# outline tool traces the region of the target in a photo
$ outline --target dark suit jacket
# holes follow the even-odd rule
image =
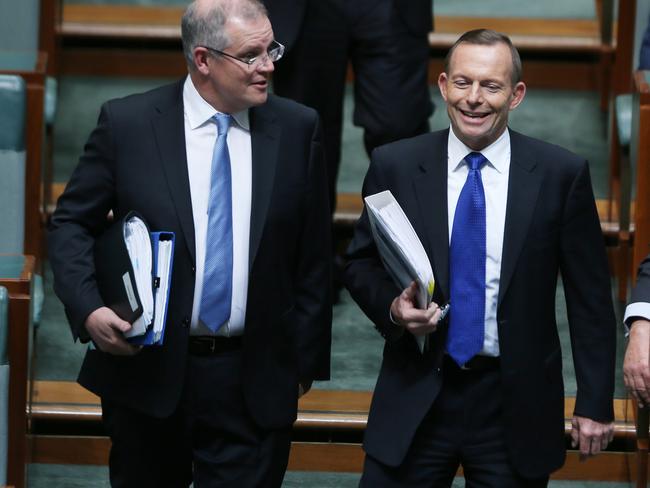
[[[640,263],[637,273],[637,280],[635,285],[632,290],[629,303],[645,302],[646,303],[650,302],[650,254]]]
[[[511,131],[511,159],[497,315],[505,421],[505,436],[511,460],[516,470],[526,477],[540,477],[562,466],[565,456],[562,357],[555,316],[556,281],[560,270],[564,283],[578,387],[575,414],[602,421],[613,419],[613,402],[615,347],[615,324],[606,256],[586,162],[565,150]],[[365,210],[349,247],[345,282],[356,301],[386,339],[383,362],[373,398],[364,445],[366,452],[387,465],[396,466],[402,462],[416,430],[438,394],[444,373],[441,368],[446,330],[444,326],[430,337],[430,350],[422,356],[417,350],[412,336],[391,323],[388,312],[392,301],[400,292],[380,264]],[[434,299],[439,304],[449,297],[449,234],[447,214],[447,151],[448,129],[377,148],[363,186],[364,196],[389,189],[406,212],[430,257],[436,280]]]
[[[306,8],[308,1],[330,1],[328,0],[263,0],[268,10],[276,39],[285,44],[287,49],[291,49],[302,31]],[[414,35],[423,36],[428,34],[433,28],[432,0],[373,0],[376,1],[388,1],[392,3],[395,14],[399,16]]]
[[[93,241],[106,227],[106,215],[111,208],[118,219],[131,209],[140,212],[153,230],[176,232],[176,247],[164,346],[146,348],[134,357],[116,357],[94,349],[87,353],[79,378],[81,384],[102,397],[157,417],[169,416],[177,405],[183,385],[195,278],[195,242],[185,145],[182,81],[146,93],[108,102],[102,108],[98,122],[52,218],[49,235],[49,254],[55,278],[55,291],[64,303],[74,336],[88,339],[83,324],[89,313],[103,305],[94,280]],[[260,426],[268,428],[291,425],[296,415],[298,381],[329,378],[331,307],[329,299],[330,230],[325,171],[322,155],[317,112],[288,100],[270,95],[266,104],[250,109],[252,152],[252,204],[250,228],[249,283],[243,351],[243,371],[244,393],[251,413]]]

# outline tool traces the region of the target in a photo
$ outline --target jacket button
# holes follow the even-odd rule
[[[182,322],[181,324],[183,328],[185,328],[189,327],[190,323],[190,321],[189,317],[185,316],[182,320]]]

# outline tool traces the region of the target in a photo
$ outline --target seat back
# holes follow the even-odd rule
[[[9,369],[7,349],[8,335],[8,307],[9,297],[6,287],[0,287],[0,485],[5,485],[7,481],[8,434],[8,410],[9,376]]]
[[[23,252],[24,239],[26,158],[25,145],[26,99],[26,89],[24,80],[20,76],[8,75],[0,75],[0,253],[19,254]]]
[[[0,46],[7,50],[37,51],[39,47],[39,30],[40,8],[40,0],[19,0],[21,1],[0,2]]]

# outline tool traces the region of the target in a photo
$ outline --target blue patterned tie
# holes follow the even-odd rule
[[[487,160],[482,154],[473,151],[464,158],[469,167],[468,175],[459,197],[454,217],[450,247],[450,300],[452,304],[449,329],[446,346],[447,351],[458,365],[462,366],[482,349],[484,338],[486,275],[486,221],[485,198],[480,169]]]
[[[215,333],[230,317],[232,296],[232,277],[233,255],[231,167],[227,143],[227,134],[231,116],[224,114],[216,114],[213,118],[216,122],[218,130],[218,135],[213,152],[211,171],[211,186],[208,205],[208,220],[203,288],[200,309],[200,320]]]

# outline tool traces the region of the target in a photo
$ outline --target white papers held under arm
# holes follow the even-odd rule
[[[364,199],[376,245],[385,268],[401,289],[408,287],[413,280],[418,284],[417,304],[419,308],[426,309],[431,302],[435,283],[432,268],[425,250],[406,215],[389,190],[368,196]],[[415,336],[421,351],[424,349],[425,336]]]
[[[151,284],[153,259],[151,242],[149,232],[145,223],[139,217],[133,217],[126,222],[124,229],[124,238],[127,249],[133,268],[137,288],[143,311],[142,315],[135,320],[132,324],[132,328],[125,333],[125,337],[139,336],[145,333],[154,316],[154,303],[153,290]]]

